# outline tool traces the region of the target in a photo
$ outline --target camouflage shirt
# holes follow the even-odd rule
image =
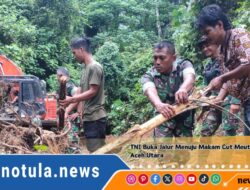
[[[218,60],[214,59],[211,59],[205,66],[203,73],[204,79],[204,84],[207,86],[211,81],[211,80],[220,75],[221,75],[220,65]]]
[[[74,96],[75,92],[76,94],[77,87],[72,80],[69,80],[66,84],[66,95],[68,96],[72,96],[70,97]]]
[[[166,103],[171,104],[175,103],[175,93],[176,93],[183,82],[183,80],[184,76],[191,73],[195,74],[195,72],[192,63],[188,60],[178,59],[173,63],[173,67],[171,72],[167,74],[162,74],[158,73],[156,69],[153,67],[146,72],[143,76],[141,80],[141,81],[142,86],[144,94],[149,87],[155,87],[162,102]]]

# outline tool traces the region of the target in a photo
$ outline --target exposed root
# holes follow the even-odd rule
[[[67,128],[64,132],[57,134],[51,131],[44,130],[39,127],[35,128],[34,126],[29,128],[15,125],[4,121],[0,121],[0,148],[3,153],[20,154],[30,154],[38,152],[43,154],[38,148],[38,150],[33,147],[36,145],[44,145],[49,148],[43,153],[48,153],[57,154],[65,153],[66,150],[69,146],[67,134],[71,129],[70,123],[68,123]]]
[[[17,153],[21,154],[25,154],[23,153],[28,154],[32,154],[33,152],[26,149],[22,147],[15,146],[6,144],[7,143],[0,142],[0,145],[3,146],[7,147],[7,148],[16,150],[21,151]]]

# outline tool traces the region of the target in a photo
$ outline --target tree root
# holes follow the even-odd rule
[[[58,134],[51,131],[44,130],[39,127],[35,126],[27,127],[18,126],[14,124],[3,121],[0,121],[0,144],[2,153],[21,154],[30,154],[38,152],[41,153],[47,153],[58,154],[65,153],[65,151],[69,146],[68,139],[67,135],[71,129],[70,123],[68,121],[67,128],[65,131]],[[41,150],[36,150],[35,145],[44,145],[48,147],[47,151],[41,152]]]

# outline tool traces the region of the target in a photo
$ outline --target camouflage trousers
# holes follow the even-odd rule
[[[188,112],[184,112],[184,113],[174,117],[173,119],[167,121],[158,127],[154,129],[154,136],[157,137],[192,137],[192,133],[194,126],[194,111],[186,111]]]
[[[239,121],[236,117],[226,112],[223,112],[217,109],[213,108],[209,108],[209,110],[202,124],[201,132],[201,136],[205,137],[214,135],[215,131],[216,132],[220,125],[222,125],[222,127],[225,133],[225,136],[235,136],[236,134],[237,128],[238,130]],[[224,105],[224,108],[229,111],[230,107],[231,104],[228,104]],[[240,117],[240,113],[239,111],[236,115],[239,117]]]
[[[154,129],[154,137],[155,143],[159,144],[159,142],[161,142],[160,144],[165,141],[169,144],[178,144],[180,143],[189,144],[192,138],[171,138],[174,137],[192,137],[193,135],[194,121],[194,111],[187,111],[189,112],[184,112],[184,113],[174,117],[173,119],[167,121],[158,127]],[[174,150],[170,152],[166,152],[165,150],[158,150],[158,153],[164,154],[163,158],[159,158],[158,161],[160,164],[164,164],[174,162],[180,164],[186,164],[189,159],[190,159],[190,155],[189,150]]]
[[[79,143],[79,139],[78,135],[79,133],[79,129],[77,125],[79,124],[76,122],[72,121],[71,123],[72,127],[71,131],[68,133],[68,137],[70,144],[77,144]]]
[[[250,136],[250,98],[244,103],[243,107],[244,105],[244,115],[245,123],[248,125],[244,127],[244,136]]]
[[[70,131],[69,131],[67,135],[69,144],[69,146],[66,151],[66,153],[72,154],[73,153],[78,153],[79,151],[79,135],[78,137],[79,131],[79,124],[81,124],[77,121],[79,121],[77,117],[75,120],[76,121],[70,121],[72,127]],[[65,127],[64,130],[67,130],[67,127]]]

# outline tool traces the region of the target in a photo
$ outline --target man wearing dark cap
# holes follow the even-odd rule
[[[225,133],[224,135],[227,136],[235,136],[239,123],[238,119],[234,116],[230,114],[223,112],[215,108],[210,107],[208,111],[205,115],[204,121],[203,121],[201,129],[201,136],[212,136],[217,130],[221,124]],[[211,59],[208,62],[205,66],[203,74],[204,78],[204,85],[208,85],[212,79],[221,75],[220,65],[218,59],[217,61],[217,57],[219,54],[219,50],[218,45],[214,44],[213,44],[208,40],[206,36],[202,36],[200,40],[199,41],[199,46],[206,57]],[[226,98],[222,105],[225,109],[238,116],[240,116],[240,100],[237,99],[229,95]],[[219,91],[217,90],[213,90],[211,95],[217,96]]]

